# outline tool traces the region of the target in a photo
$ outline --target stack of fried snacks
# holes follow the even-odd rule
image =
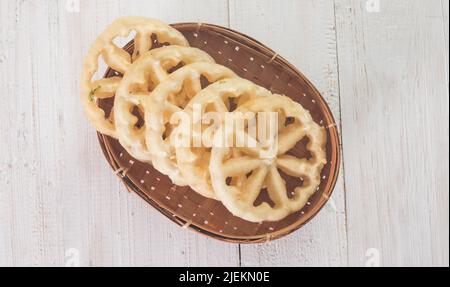
[[[192,48],[182,34],[172,27],[157,20],[140,17],[128,17],[115,20],[93,43],[85,59],[81,81],[81,101],[89,119],[98,132],[117,139],[130,155],[140,161],[152,164],[155,169],[169,177],[175,185],[188,186],[205,197],[220,201],[234,215],[252,222],[277,221],[302,209],[318,188],[322,169],[326,163],[326,130],[313,121],[309,111],[286,96],[274,94],[266,89],[238,76],[229,68],[215,63],[214,59],[202,50]],[[288,152],[306,137],[310,157],[300,159]],[[134,34],[134,51],[129,53],[114,43],[115,38],[128,36]],[[116,72],[116,76],[109,78],[94,79],[99,69],[99,59]],[[285,180],[281,174],[302,180],[293,192],[288,193]],[[101,99],[114,98],[114,106],[108,114],[98,105]],[[263,191],[268,193],[271,202],[254,203]],[[152,49],[155,37],[163,47]]]

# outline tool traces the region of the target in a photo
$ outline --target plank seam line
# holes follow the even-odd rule
[[[443,0],[440,1],[441,5],[440,4],[441,8],[442,24],[442,37],[443,41],[444,51],[448,49],[446,39],[445,29],[446,31],[445,14],[444,4]],[[449,84],[448,65],[446,69],[445,68],[446,77],[447,95],[449,92]],[[446,66],[448,62],[449,61],[449,57],[447,53],[444,53],[444,57],[445,57],[447,63],[446,62]]]
[[[346,181],[344,148],[343,149],[344,143],[343,131],[342,114],[341,87],[340,78],[339,55],[338,35],[337,30],[338,29],[337,24],[336,0],[333,1],[334,20],[335,40],[336,58],[337,76],[338,88],[339,110],[339,124],[340,134],[341,146],[340,150],[342,159],[342,175],[344,195],[345,224],[346,248],[347,265],[349,265],[349,243],[348,232],[347,195]]]

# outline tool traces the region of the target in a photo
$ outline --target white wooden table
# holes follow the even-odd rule
[[[0,5],[0,151],[0,266],[69,265],[96,266],[360,266],[368,265],[397,266],[449,266],[449,60],[447,56],[449,41],[449,0],[285,0],[281,1],[257,0],[157,0],[100,0],[96,1],[78,0],[1,0]],[[145,15],[169,22],[198,21],[227,26],[256,38],[283,55],[307,75],[325,96],[338,122],[342,137],[344,164],[330,204],[307,226],[285,238],[268,244],[245,246],[232,245],[212,240],[177,227],[135,195],[128,193],[112,172],[103,157],[94,131],[85,118],[78,97],[79,75],[83,56],[98,33],[115,18],[123,15]]]

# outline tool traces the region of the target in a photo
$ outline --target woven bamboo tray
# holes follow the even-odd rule
[[[168,218],[184,228],[189,228],[213,238],[225,241],[239,243],[259,243],[278,239],[300,228],[315,216],[326,203],[331,195],[338,176],[340,163],[339,140],[336,124],[332,114],[324,99],[310,81],[293,66],[279,55],[254,39],[235,31],[217,25],[193,23],[184,23],[171,25],[182,33],[193,47],[199,48],[210,54],[218,63],[228,67],[242,77],[252,81],[276,93],[287,95],[307,108],[316,122],[327,128],[327,164],[322,172],[323,179],[318,190],[310,199],[304,209],[278,222],[252,223],[233,216],[220,202],[205,198],[196,193],[188,187],[174,186],[166,176],[153,169],[151,165],[140,162],[129,155],[115,139],[98,134],[99,141],[106,158],[114,171],[124,183],[127,189],[136,193]],[[290,152],[296,156],[307,157],[306,142],[302,141]],[[286,177],[288,193],[300,182],[290,177]],[[101,106],[107,111],[112,107],[112,99],[102,101]],[[115,72],[109,69],[104,77],[114,76]],[[128,51],[133,51],[133,42],[124,47]],[[154,38],[157,47],[162,45]],[[266,200],[263,196],[260,200]]]

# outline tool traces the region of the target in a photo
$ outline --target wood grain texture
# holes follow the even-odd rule
[[[368,2],[377,4],[377,0],[283,0],[279,1],[257,0],[151,0],[79,0],[2,0],[0,5],[0,87],[2,104],[0,108],[0,225],[0,266],[63,266],[76,257],[72,251],[78,251],[80,266],[360,266],[374,263],[374,252],[379,252],[381,266],[449,266],[449,180],[449,115],[448,0],[379,0],[379,12],[365,9]],[[104,160],[94,132],[85,117],[78,99],[79,77],[82,60],[91,42],[113,19],[126,15],[144,15],[170,22],[205,22],[228,26],[260,40],[297,66],[318,88],[328,101],[342,132],[344,166],[332,199],[316,218],[299,231],[281,240],[257,246],[238,246],[215,241],[180,228],[151,208],[136,195],[128,193]]]
[[[341,110],[344,142],[346,196],[347,200],[349,265],[364,265],[366,259],[363,255],[371,248],[378,249],[382,265],[387,266],[411,265],[415,266],[448,265],[448,189],[448,135],[448,81],[445,63],[446,48],[443,39],[441,1],[380,1],[379,12],[369,12],[363,1],[337,0],[336,6],[340,81],[342,106]]]
[[[445,46],[445,50],[449,52],[449,5],[450,1],[448,0],[441,0],[442,8],[442,27],[444,36]],[[449,58],[448,53],[445,53],[446,62],[447,80],[447,85],[448,87],[449,63]]]
[[[266,44],[299,68],[317,87],[329,104],[338,124],[340,116],[339,107],[339,93],[337,68],[336,37],[334,22],[334,7],[331,1],[294,0],[290,1],[241,1],[230,1],[230,27],[242,32]],[[267,244],[256,246],[241,246],[241,260],[243,266],[326,266],[347,265],[347,259],[344,192],[342,174],[334,191],[331,204],[327,205],[319,215],[299,231],[283,239]]]
[[[4,76],[1,80],[2,100],[1,125],[1,147],[5,152],[1,159],[0,246],[0,265],[28,266],[33,265],[64,265],[66,250],[77,249],[82,266],[101,266],[105,265],[140,266],[160,265],[165,266],[235,266],[239,265],[238,246],[214,241],[181,229],[154,210],[134,194],[129,194],[112,172],[101,154],[95,132],[86,120],[78,98],[80,66],[89,44],[108,23],[122,15],[145,15],[159,18],[169,22],[195,20],[227,25],[227,3],[223,1],[162,1],[81,1],[79,6],[66,6],[66,1],[1,1],[1,35],[8,35],[1,41],[1,51],[7,53],[1,67]]]

